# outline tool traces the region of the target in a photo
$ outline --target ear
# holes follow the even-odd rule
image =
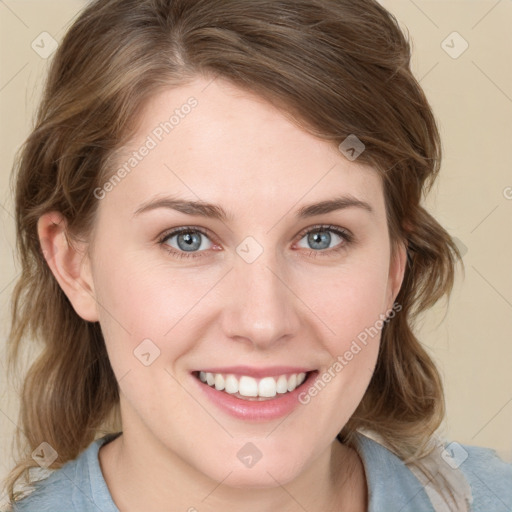
[[[94,322],[99,320],[97,304],[91,270],[90,260],[87,256],[85,250],[86,246],[83,242],[71,244],[67,234],[67,222],[59,212],[48,212],[40,217],[37,225],[38,235],[44,257],[56,280],[68,298],[77,314],[86,321]]]
[[[404,278],[407,261],[407,241],[400,241],[397,246],[395,253],[390,262],[388,285],[388,294],[387,298],[388,310],[392,308],[396,298],[399,293]]]

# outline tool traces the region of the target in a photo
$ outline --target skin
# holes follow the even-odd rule
[[[191,84],[159,93],[146,105],[137,134],[126,150],[136,150],[167,115],[193,95],[199,103],[99,204],[88,257],[85,244],[67,245],[64,220],[54,211],[39,219],[39,236],[49,244],[45,254],[53,273],[78,314],[88,321],[100,321],[111,364],[120,386],[123,435],[99,451],[100,465],[116,505],[123,511],[141,510],[256,511],[336,510],[365,511],[367,506],[367,488],[362,463],[356,452],[335,439],[361,401],[376,365],[380,335],[371,340],[319,394],[283,419],[259,422],[231,418],[199,392],[190,372],[198,368],[244,364],[252,366],[295,365],[327,371],[336,356],[346,352],[357,335],[391,309],[403,279],[406,253],[403,245],[392,261],[381,179],[375,170],[346,158],[336,147],[302,130],[271,105],[219,78],[213,82],[200,77]],[[234,217],[225,222],[161,208],[133,216],[145,201],[169,195],[219,204]],[[302,206],[343,194],[350,194],[369,203],[374,213],[352,207],[300,220],[294,214]],[[184,225],[207,230],[212,236],[198,235],[202,242],[198,258],[176,258],[164,248],[186,253],[176,236],[159,245],[157,236]],[[320,224],[339,226],[354,235],[351,245],[330,230],[331,240],[317,249],[302,231]],[[145,366],[132,353],[148,337],[161,352],[151,365]],[[238,255],[235,249],[250,235],[264,250],[252,264]],[[249,469],[236,457],[239,449],[250,441],[262,452],[261,460]]]

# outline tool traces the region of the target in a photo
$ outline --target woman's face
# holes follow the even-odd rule
[[[236,486],[262,486],[288,482],[310,466],[328,448],[361,401],[375,367],[384,315],[391,309],[403,276],[403,258],[392,265],[381,180],[375,171],[347,158],[341,151],[303,131],[268,104],[220,79],[211,82],[200,79],[188,86],[169,90],[154,97],[145,109],[138,134],[114,169],[124,168],[111,183],[95,191],[99,202],[90,265],[96,308],[112,366],[120,387],[124,437],[146,451],[177,457],[190,468],[215,479]],[[326,208],[330,201],[344,199],[346,207]],[[199,379],[199,372],[209,373],[210,386]],[[295,391],[284,393],[301,381],[304,372],[307,378]]]

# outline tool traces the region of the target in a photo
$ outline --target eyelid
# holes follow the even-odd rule
[[[351,232],[347,229],[343,227],[335,225],[325,224],[320,224],[308,227],[303,229],[297,236],[297,237],[301,238],[307,234],[323,231],[332,231],[336,233],[340,233],[347,238],[347,241],[352,240],[353,236]]]
[[[181,226],[174,228],[170,228],[161,233],[157,238],[160,241],[164,240],[168,238],[172,235],[173,236],[178,235],[183,232],[198,232],[210,238],[214,238],[214,235],[208,229],[200,227],[194,226]]]

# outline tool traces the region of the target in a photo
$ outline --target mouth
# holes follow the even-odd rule
[[[318,373],[315,369],[310,371],[292,372],[284,372],[278,375],[271,375],[256,377],[239,373],[216,372],[210,371],[196,371],[192,372],[193,376],[204,385],[224,394],[230,395],[235,398],[247,401],[262,401],[277,400],[283,397],[291,394],[296,390],[305,386],[306,382],[310,380],[313,374]]]
[[[292,413],[302,402],[300,398],[304,391],[312,385],[319,376],[319,370],[300,367],[283,366],[268,368],[257,368],[245,366],[234,366],[225,368],[203,368],[191,372],[192,380],[198,388],[198,392],[208,399],[217,409],[239,420],[255,422],[262,422],[276,420]]]

